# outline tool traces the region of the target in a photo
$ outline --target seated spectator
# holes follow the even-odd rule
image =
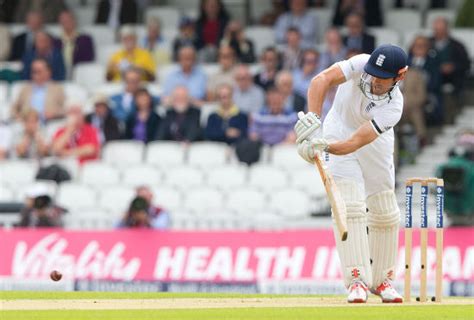
[[[161,124],[158,133],[158,140],[166,140],[188,142],[196,141],[201,137],[200,118],[201,114],[200,110],[192,105],[190,99],[188,91],[185,87],[179,86],[174,89],[170,108],[167,110],[166,115]]]
[[[98,159],[100,154],[100,144],[97,130],[91,125],[86,123],[80,104],[74,103],[68,106],[66,123],[64,127],[58,129],[54,135],[52,145],[52,152],[53,154],[62,158],[75,158],[82,164],[87,161]]]
[[[223,36],[225,30],[230,18],[221,0],[201,0],[200,13],[196,23],[197,47],[204,62],[215,62],[216,60],[218,46]]]
[[[136,190],[137,196],[143,198],[146,202],[148,206],[148,210],[147,210],[151,227],[155,229],[166,229],[170,228],[171,222],[170,215],[167,211],[160,207],[153,204],[153,193],[148,186],[139,186]]]
[[[125,24],[136,24],[138,21],[138,8],[136,0],[124,0],[120,1],[108,0],[101,0],[97,2],[96,13],[97,13],[95,21],[96,24],[106,24],[114,30]]]
[[[233,48],[237,58],[239,62],[244,63],[254,63],[256,59],[254,49],[254,45],[252,41],[245,37],[244,31],[240,22],[236,20],[229,22],[226,28],[223,38],[220,43],[220,46],[229,46]]]
[[[249,114],[253,112],[258,111],[264,104],[265,99],[264,92],[260,87],[254,84],[252,75],[250,71],[248,66],[243,64],[235,67],[234,77],[236,85],[234,86],[233,97],[234,102],[238,106],[239,110],[245,113]]]
[[[184,86],[187,88],[192,100],[192,104],[199,107],[205,102],[207,78],[203,70],[196,64],[196,52],[194,48],[190,46],[186,46],[181,48],[178,55],[179,64],[178,68],[171,72],[165,80],[163,85],[164,87],[165,104],[169,104],[169,99],[174,89],[178,86]]]
[[[342,26],[343,23],[348,15],[350,15],[354,13],[365,19],[365,24],[368,26],[383,26],[383,17],[381,13],[380,4],[379,0],[364,1],[342,0],[338,0],[334,13],[333,20],[333,26]]]
[[[34,159],[39,159],[49,155],[49,144],[46,139],[45,135],[41,128],[39,114],[35,110],[31,109],[23,116],[23,121],[19,132],[15,133],[15,154],[17,158]]]
[[[208,119],[205,131],[205,136],[206,140],[225,142],[229,144],[233,144],[247,137],[248,120],[246,114],[242,113],[234,103],[232,99],[233,95],[233,91],[232,87],[226,84],[224,84],[218,87],[216,95],[219,106],[218,110],[210,115]]]
[[[324,70],[329,67],[335,63],[346,59],[347,54],[347,50],[343,44],[341,36],[338,30],[334,28],[331,28],[326,31],[325,38],[325,50],[321,53],[320,58],[320,64],[319,62],[320,71]]]
[[[417,36],[414,41],[410,49],[408,57],[408,65],[412,68],[416,68],[422,72],[426,81],[428,96],[428,103],[429,107],[425,107],[427,124],[430,126],[439,125],[443,123],[444,117],[444,109],[442,101],[441,88],[442,81],[440,69],[440,61],[436,51],[431,50],[430,42],[428,38],[424,36]]]
[[[87,34],[80,33],[77,29],[77,24],[76,19],[72,11],[63,11],[59,17],[59,22],[62,28],[62,34],[60,38],[55,41],[55,45],[61,49],[66,70],[67,79],[72,79],[72,71],[73,67],[80,63],[89,62],[93,62],[95,58],[94,44],[91,37]]]
[[[343,37],[343,42],[348,50],[354,50],[363,53],[371,54],[375,47],[375,37],[371,35],[366,32],[363,19],[361,15],[356,13],[350,13],[345,19],[345,25],[347,28],[348,35]]]
[[[266,26],[274,26],[277,20],[281,15],[285,13],[286,9],[285,5],[286,1],[280,0],[272,0],[272,8],[268,11],[262,14],[262,15],[259,20],[259,24]]]
[[[221,84],[228,84],[232,86],[234,85],[234,69],[236,62],[235,53],[232,47],[228,46],[222,46],[219,48],[218,59],[219,67],[219,71],[209,77],[207,85],[207,96],[209,101],[214,101],[214,94],[217,88]]]
[[[37,31],[43,30],[43,15],[38,11],[32,11],[27,14],[26,19],[26,31],[21,33],[14,37],[11,47],[10,59],[8,60],[15,61],[20,61],[23,57],[26,51],[30,50],[34,47],[35,35]]]
[[[318,73],[319,67],[319,52],[313,49],[308,49],[304,51],[303,56],[302,67],[298,69],[293,72],[293,85],[294,91],[304,97],[307,95],[307,91],[310,83],[313,77]]]
[[[289,70],[293,70],[299,67],[301,64],[303,50],[301,44],[301,35],[298,29],[294,27],[292,27],[287,30],[286,37],[286,44],[282,48],[282,59],[283,69]]]
[[[48,120],[61,117],[64,115],[64,102],[65,96],[62,86],[51,81],[51,70],[47,61],[43,59],[35,59],[31,65],[31,82],[26,84],[21,88],[17,99],[12,106],[12,116],[19,119],[31,109],[33,109],[37,111],[42,121]]]
[[[47,61],[51,68],[51,76],[54,81],[64,81],[66,76],[66,72],[63,58],[61,50],[55,47],[51,36],[41,30],[35,33],[34,47],[26,51],[22,59],[23,67],[22,76],[24,80],[31,80],[31,65],[34,60],[39,59],[43,59]]]
[[[102,145],[109,141],[114,140],[120,139],[121,135],[120,130],[119,123],[112,113],[108,106],[108,100],[106,96],[100,95],[94,98],[94,111],[86,116],[86,122],[91,125],[95,128],[99,135],[99,140]]]
[[[185,16],[181,18],[179,25],[179,32],[178,36],[174,39],[173,46],[173,61],[178,61],[178,56],[179,50],[183,47],[190,46],[197,50],[197,38],[195,30],[195,25],[193,20]]]
[[[274,86],[276,73],[278,72],[279,66],[279,55],[277,51],[274,47],[267,47],[263,52],[260,59],[261,65],[261,71],[254,76],[254,82],[264,90],[265,90],[266,92],[267,88]]]
[[[10,56],[11,42],[9,30],[7,26],[0,22],[0,43],[3,43],[0,47],[0,61],[7,61]]]
[[[134,100],[136,110],[127,118],[126,125],[125,138],[141,141],[147,143],[156,140],[161,118],[154,112],[154,105],[153,98],[146,89],[140,89],[135,93]]]
[[[295,143],[295,136],[293,128],[297,120],[297,115],[292,111],[285,111],[284,101],[285,102],[283,94],[274,87],[267,90],[267,106],[261,109],[260,112],[252,114],[249,132],[249,139],[256,141],[260,141],[264,144],[269,145],[274,145],[282,143]]]
[[[111,57],[108,64],[106,77],[108,81],[120,81],[124,72],[131,67],[141,70],[142,74],[142,80],[147,81],[154,81],[156,65],[150,53],[145,49],[137,47],[137,36],[133,27],[129,25],[125,25],[120,30],[120,34],[122,49],[114,53]]]
[[[119,228],[152,228],[152,223],[148,211],[148,202],[143,198],[138,196],[133,199],[125,216],[119,224]]]
[[[62,220],[62,216],[65,212],[64,209],[54,204],[52,198],[47,194],[47,190],[44,188],[36,188],[32,190],[27,191],[27,202],[32,202],[23,209],[22,208],[20,222],[17,226],[22,227],[62,227],[63,223]]]
[[[2,160],[6,159],[9,155],[12,143],[12,141],[13,137],[11,128],[8,126],[0,123],[0,160]]]
[[[440,67],[442,76],[442,83],[451,85],[454,94],[458,94],[463,91],[470,68],[470,60],[464,44],[453,38],[450,34],[448,22],[445,18],[439,17],[434,20],[432,27],[433,33],[433,37],[430,39],[432,48],[436,51],[441,63]]]
[[[284,99],[284,110],[288,112],[294,112],[305,111],[306,101],[305,97],[293,91],[293,77],[291,72],[285,70],[279,72],[276,77],[276,87],[281,94],[283,95]]]
[[[26,17],[28,13],[34,10],[37,10],[41,12],[44,18],[44,23],[50,24],[57,23],[59,15],[62,11],[68,9],[64,0],[41,0],[37,1],[25,0],[17,0],[16,8],[15,21],[17,23],[24,23]]]
[[[159,66],[164,65],[170,63],[170,56],[168,46],[168,42],[161,33],[161,21],[156,17],[152,17],[148,19],[146,27],[147,27],[147,33],[142,40],[141,44],[143,48],[149,51],[153,58],[156,65]]]
[[[141,70],[134,68],[130,68],[125,71],[123,78],[124,85],[124,89],[123,93],[118,94],[114,95],[110,98],[111,102],[112,113],[120,122],[124,123],[131,113],[135,112],[134,96],[137,91],[141,88]]]
[[[275,33],[275,39],[278,44],[284,44],[286,41],[286,33],[289,28],[294,27],[298,29],[301,35],[302,41],[302,45],[306,48],[314,46],[316,41],[316,35],[318,23],[318,18],[307,9],[307,0],[290,0],[289,4],[290,8],[290,11],[283,14],[278,18],[274,27]]]

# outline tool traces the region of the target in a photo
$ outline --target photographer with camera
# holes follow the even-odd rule
[[[54,204],[45,187],[38,185],[27,192],[25,206],[21,212],[21,220],[17,227],[30,227],[34,228],[39,227],[63,227],[62,216],[66,210]]]

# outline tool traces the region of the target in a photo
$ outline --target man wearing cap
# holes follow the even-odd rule
[[[344,200],[347,210],[348,239],[343,242],[336,236],[336,246],[339,254],[345,286],[348,290],[348,303],[363,303],[367,301],[369,290],[380,297],[385,302],[403,302],[402,298],[391,285],[395,274],[400,214],[394,190],[394,135],[393,128],[401,118],[403,106],[403,97],[398,87],[398,82],[404,78],[407,70],[407,56],[401,48],[393,45],[381,45],[371,55],[361,54],[335,64],[321,72],[312,79],[308,92],[308,113],[299,112],[299,120],[295,126],[299,155],[307,161],[313,164],[315,155],[325,152],[329,155],[326,161]],[[320,118],[323,101],[329,89],[339,85],[331,110],[328,114],[322,128]],[[338,234],[336,224],[333,231]]]

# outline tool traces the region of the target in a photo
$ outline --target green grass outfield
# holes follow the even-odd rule
[[[364,306],[358,305],[351,305],[343,303],[345,297],[301,295],[297,296],[291,295],[203,294],[145,293],[74,292],[0,292],[0,320],[43,319],[47,320],[64,319],[70,320],[85,319],[174,319],[179,320],[196,319],[248,319],[252,320],[269,319],[352,319],[356,320],[387,319],[399,320],[404,319],[467,319],[474,320],[474,299],[456,299],[456,304],[449,304],[455,300],[446,298],[446,304],[436,304],[429,302],[424,304],[416,303],[400,305],[381,305],[374,296],[370,298],[374,304]],[[161,301],[186,302],[199,300],[199,303],[217,303],[222,300],[236,305],[239,307],[226,307],[199,309],[147,309],[121,310],[121,304],[137,302],[149,301],[154,298],[157,304]],[[106,301],[114,303],[114,310],[2,310],[2,303],[4,307],[9,301],[17,304],[38,303],[53,301],[63,308],[67,308],[68,303],[73,302],[91,304]],[[311,299],[315,300],[315,305],[308,307],[285,307],[284,303],[278,304],[286,300]],[[245,307],[244,301],[259,301],[261,299],[278,305],[271,307]]]

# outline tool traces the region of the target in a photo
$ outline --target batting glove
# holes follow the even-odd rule
[[[322,153],[322,152],[327,150],[328,146],[328,142],[324,139],[320,138],[316,139],[314,139],[310,141],[305,140],[298,144],[298,148],[297,150],[299,155],[305,160],[310,163],[314,163],[314,159],[317,153],[320,157]]]
[[[317,129],[321,128],[321,122],[319,117],[315,113],[311,112],[304,114],[304,112],[299,112],[298,115],[299,120],[297,122],[294,127],[295,132],[297,138],[295,142],[300,143],[304,140],[310,140],[321,137],[321,131]]]

